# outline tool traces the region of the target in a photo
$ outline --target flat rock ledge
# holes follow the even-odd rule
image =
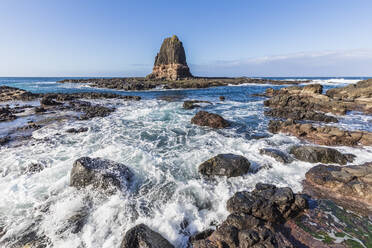
[[[199,173],[205,176],[223,176],[232,177],[241,176],[249,172],[250,167],[250,163],[247,158],[243,156],[231,154],[220,154],[200,164],[198,169]]]
[[[342,167],[331,165],[318,165],[310,169],[306,174],[306,178],[304,182],[304,192],[314,196],[333,200],[340,205],[349,209],[354,210],[363,214],[370,215],[372,214],[372,161],[366,164]]]
[[[174,248],[174,246],[170,244],[167,240],[158,233],[152,230],[147,226],[143,224],[140,224],[136,226],[127,231],[124,237],[120,246],[120,248]]]
[[[190,239],[194,248],[216,248],[225,247],[230,248],[253,247],[298,247],[296,243],[288,238],[282,233],[283,229],[283,224],[289,219],[296,216],[309,206],[307,201],[302,195],[294,194],[290,188],[278,188],[274,185],[258,183],[252,192],[245,191],[236,193],[227,203],[227,210],[231,213],[223,223],[217,227],[216,231],[201,233],[204,235],[195,235]]]
[[[349,162],[353,162],[355,155],[351,154],[343,154],[335,149],[331,148],[324,147],[308,146],[295,146],[290,149],[290,153],[293,154],[296,159],[307,162],[314,163],[337,164],[344,165]]]
[[[272,133],[282,133],[292,135],[297,137],[297,138],[315,143],[319,145],[336,146],[367,146],[372,145],[372,132],[362,131],[351,131],[343,130],[339,128],[330,126],[316,127],[309,123],[305,124],[298,123],[292,120],[282,121],[278,121],[270,120],[268,130]]]
[[[99,158],[82,157],[78,159],[74,162],[73,167],[70,174],[70,185],[79,189],[84,188],[91,185],[95,188],[104,190],[105,191],[113,191],[127,187],[133,176],[133,174],[128,167],[120,163],[115,162],[110,160]]]
[[[225,128],[230,126],[230,123],[218,114],[211,113],[204,111],[200,111],[191,119],[191,123],[194,124],[201,126],[206,126],[218,129],[219,128]]]

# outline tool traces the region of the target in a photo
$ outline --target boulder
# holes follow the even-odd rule
[[[308,146],[295,146],[290,149],[290,153],[293,154],[296,159],[312,163],[338,164],[344,165],[348,163],[353,161],[355,157],[353,154],[343,154],[335,149],[331,148],[322,147]]]
[[[336,201],[340,205],[352,210],[355,210],[367,215],[372,215],[372,162],[370,162],[365,164],[342,167],[331,165],[318,165],[310,169],[305,175],[306,179],[304,183],[305,188],[305,192],[311,194]]]
[[[208,176],[221,176],[234,177],[243,175],[248,173],[250,166],[250,162],[244,157],[239,155],[229,154],[220,154],[206,161],[199,165],[198,171],[203,175]]]
[[[285,153],[279,150],[275,149],[267,148],[262,148],[264,149],[260,149],[260,154],[265,155],[272,157],[277,161],[286,164],[286,163],[290,163],[294,160],[292,158]]]
[[[219,115],[217,114],[211,113],[204,111],[200,111],[191,119],[191,123],[194,124],[201,126],[208,126],[214,128],[225,128],[229,126],[230,126],[229,122]]]
[[[170,244],[167,240],[158,233],[150,229],[150,228],[143,224],[140,224],[136,226],[127,231],[124,237],[120,246],[120,248],[174,248],[174,246]]]
[[[188,66],[186,60],[186,56],[184,48],[182,43],[175,34],[173,36],[165,39],[162,44],[159,52],[156,56],[154,65],[152,73],[147,76],[147,78],[152,79],[158,79],[175,80],[184,78],[188,78],[192,77]]]
[[[70,185],[79,189],[91,185],[95,188],[106,190],[111,190],[113,189],[126,187],[133,177],[133,173],[125,165],[112,161],[99,158],[95,158],[83,157],[78,159],[74,162],[73,167],[70,174]]]
[[[278,121],[270,120],[268,130],[272,133],[283,133],[295,136],[301,139],[315,143],[319,145],[334,146],[355,146],[366,145],[364,146],[372,145],[372,132],[364,131],[351,131],[343,130],[337,127],[327,126],[323,126],[317,127],[310,124],[309,123],[305,124],[298,123],[292,120],[282,121]]]

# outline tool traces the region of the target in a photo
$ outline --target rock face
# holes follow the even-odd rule
[[[204,111],[200,111],[191,119],[191,123],[194,124],[201,126],[208,126],[214,128],[224,128],[230,126],[229,122],[222,117],[216,114],[211,113]]]
[[[124,237],[120,246],[120,248],[174,248],[174,246],[172,245],[164,238],[158,233],[152,230],[144,224],[140,224],[128,230]]]
[[[307,146],[295,146],[291,148],[290,153],[293,154],[296,159],[312,163],[339,164],[344,165],[348,162],[352,162],[354,160],[355,156],[351,154],[343,154],[336,150],[337,149],[323,147]]]
[[[108,160],[99,158],[82,157],[76,160],[73,165],[70,176],[70,186],[78,188],[83,188],[91,184],[95,188],[99,188],[105,190],[109,190],[117,188],[121,188],[126,186],[133,176],[132,172],[125,165]]]
[[[181,42],[175,34],[174,36],[167,38],[164,40],[159,52],[156,56],[153,71],[147,78],[152,79],[158,79],[175,80],[184,78],[188,78],[192,77],[188,65],[187,66],[185,51]]]
[[[269,121],[269,131],[273,133],[283,133],[292,135],[297,137],[300,139],[306,140],[320,145],[335,146],[351,146],[368,145],[372,145],[372,132],[362,131],[349,131],[330,126],[316,127],[310,124],[303,124],[297,123],[292,120],[285,121]]]
[[[240,176],[246,174],[249,170],[250,166],[250,162],[244,157],[239,155],[229,154],[220,154],[206,161],[199,165],[198,171],[203,175],[208,176],[222,176],[233,177]]]
[[[372,214],[372,162],[361,165],[342,167],[330,165],[318,165],[310,169],[306,174],[305,186],[310,193],[314,193],[326,198],[334,200],[341,205],[349,208],[358,210],[367,214]]]
[[[281,231],[283,223],[288,219],[297,215],[308,206],[307,201],[303,196],[294,194],[290,188],[277,188],[274,185],[258,183],[252,192],[238,192],[231,198],[227,201],[227,210],[231,213],[223,223],[208,237],[202,234],[199,240],[194,238],[192,243],[194,248],[214,248],[225,247],[229,248],[254,247],[295,247],[290,240],[285,237]]]
[[[283,163],[290,163],[294,160],[292,158],[285,153],[279,150],[268,148],[263,148],[265,149],[260,149],[260,154],[265,155],[272,157],[277,161]]]

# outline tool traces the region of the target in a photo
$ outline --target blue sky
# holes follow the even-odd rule
[[[280,0],[182,1],[141,1],[65,0],[61,1],[39,0],[0,0],[0,76],[143,76],[151,72],[154,58],[164,38],[176,34],[183,41],[189,65],[194,75],[217,76],[372,76],[372,1],[368,0]]]

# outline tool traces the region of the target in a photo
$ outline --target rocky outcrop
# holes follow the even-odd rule
[[[175,80],[184,78],[188,78],[192,77],[188,66],[186,60],[186,56],[185,51],[181,42],[176,35],[165,39],[163,42],[159,52],[156,56],[153,70],[151,74],[147,76],[150,79],[158,79]]]
[[[351,84],[344,87],[339,88],[335,88],[327,90],[326,95],[334,99],[342,100],[347,101],[363,101],[372,102],[372,79],[367,79],[369,80],[359,81],[359,82],[355,84]]]
[[[167,240],[158,233],[150,229],[150,228],[143,224],[140,224],[136,226],[127,231],[124,237],[120,246],[120,248],[174,248],[174,246],[170,244]]]
[[[310,124],[303,124],[297,123],[293,120],[281,121],[273,121],[273,120],[269,122],[269,131],[273,133],[283,133],[295,136],[301,139],[309,141],[320,145],[335,146],[353,146],[368,145],[372,145],[372,133],[365,131],[351,131],[343,130],[339,128],[330,126],[316,127]]]
[[[184,101],[183,106],[184,109],[193,109],[199,107],[201,106],[196,103],[204,103],[212,105],[212,103],[208,101],[196,100],[186,100],[188,101]]]
[[[292,158],[285,153],[279,150],[275,149],[268,148],[264,148],[259,150],[260,154],[263,155],[269,156],[273,158],[277,161],[286,164],[286,163],[290,163],[294,160]]]
[[[39,95],[38,94],[34,94],[18,88],[6,86],[0,86],[0,102],[5,101],[13,101],[15,100],[28,101],[36,99]]]
[[[252,247],[296,247],[282,232],[282,225],[286,220],[295,216],[308,207],[307,201],[303,196],[293,193],[290,188],[278,188],[273,185],[259,183],[252,192],[242,191],[244,192],[238,192],[231,198],[227,201],[227,210],[231,213],[223,223],[208,237],[201,235],[202,239],[196,240],[194,239],[192,243],[194,248],[214,248],[225,247],[229,248]]]
[[[244,157],[239,155],[229,154],[220,154],[206,161],[199,165],[198,171],[203,175],[208,176],[221,176],[234,177],[243,175],[248,173],[250,166],[250,162]]]
[[[229,122],[219,115],[212,113],[211,113],[204,111],[200,111],[191,119],[191,123],[194,124],[201,126],[208,126],[214,128],[225,128],[229,126],[230,126]]]
[[[304,183],[305,187],[305,192],[318,196],[334,200],[339,204],[347,208],[356,210],[369,215],[372,214],[372,162],[361,165],[342,167],[331,165],[318,165],[310,169],[306,174],[306,179]]]
[[[10,108],[5,107],[1,107],[0,110],[0,122],[9,121],[13,120],[17,118],[16,115],[14,115],[10,109]]]
[[[298,120],[309,120],[329,123],[330,122],[338,122],[338,119],[335,117],[327,115],[323,113],[317,112],[311,110],[307,110],[303,108],[295,107],[283,107],[281,108],[275,108],[268,110],[267,110],[263,113],[267,116],[289,119]]]
[[[338,164],[344,165],[348,163],[353,161],[356,155],[350,154],[343,154],[335,149],[331,148],[324,147],[306,146],[295,146],[290,149],[290,153],[293,154],[296,159],[312,163]]]
[[[108,160],[99,158],[82,157],[78,159],[74,162],[73,167],[70,174],[70,185],[79,189],[91,185],[95,188],[112,191],[118,188],[122,188],[127,186],[133,176],[132,172],[125,165]]]

